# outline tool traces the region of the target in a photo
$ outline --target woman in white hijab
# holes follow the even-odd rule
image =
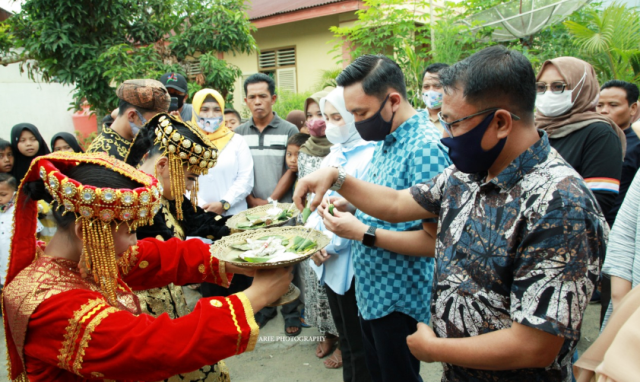
[[[306,225],[321,230],[331,238],[331,243],[322,251],[315,254],[311,266],[326,294],[339,336],[339,342],[342,353],[343,375],[345,381],[363,382],[372,381],[366,366],[355,293],[354,272],[351,257],[351,241],[335,235],[324,227],[323,221],[317,212],[313,212]],[[326,121],[326,136],[333,145],[329,153],[323,161],[321,167],[343,166],[348,174],[360,179],[364,179],[375,150],[375,142],[364,141],[357,132],[353,115],[346,110],[342,86],[338,87],[320,100],[321,111]],[[315,301],[313,297],[305,295],[306,310]],[[340,196],[334,191],[328,191],[325,197]],[[314,288],[305,288],[305,294],[312,293]],[[327,362],[333,361],[330,357],[325,363],[328,368]]]

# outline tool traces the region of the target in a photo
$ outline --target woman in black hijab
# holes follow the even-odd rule
[[[49,154],[50,150],[38,130],[36,126],[28,123],[21,123],[13,126],[11,133],[11,143],[15,161],[11,174],[20,182],[28,170],[32,160],[38,156]]]
[[[62,132],[55,134],[51,140],[51,147],[53,152],[60,151],[72,151],[76,153],[84,153],[84,150],[80,146],[75,136],[72,134],[65,132]]]

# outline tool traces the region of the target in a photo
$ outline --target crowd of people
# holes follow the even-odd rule
[[[546,61],[537,74],[523,54],[495,45],[454,64],[430,63],[423,72],[423,110],[410,103],[403,73],[395,61],[380,55],[365,55],[351,62],[336,79],[336,85],[311,95],[300,109],[281,117],[272,110],[277,98],[274,79],[265,74],[252,74],[244,82],[245,103],[251,115],[244,121],[216,89],[201,89],[189,100],[187,78],[173,71],[155,79],[128,79],[117,88],[118,107],[103,119],[99,133],[85,152],[71,133],[56,133],[48,146],[36,126],[24,122],[13,127],[8,141],[0,139],[0,277],[11,380],[33,381],[109,379],[126,380],[228,381],[230,375],[223,359],[254,349],[260,329],[278,314],[269,304],[286,292],[292,279],[301,291],[299,298],[282,306],[285,336],[298,336],[308,326],[317,327],[324,337],[314,351],[328,369],[342,369],[344,382],[421,381],[420,362],[442,362],[442,381],[590,381],[594,376],[611,381],[633,381],[640,373],[635,367],[640,274],[636,242],[640,204],[640,179],[634,179],[640,163],[638,86],[617,79],[600,84],[591,64],[575,57],[560,57]],[[235,214],[274,202],[294,202],[300,211],[309,206],[314,213],[294,223],[321,231],[331,240],[329,245],[295,267],[254,271],[218,260],[210,254],[208,245],[232,233],[225,223]],[[602,335],[583,356],[576,351],[588,303],[600,303]],[[182,289],[185,284],[203,294],[193,310],[188,308]]]

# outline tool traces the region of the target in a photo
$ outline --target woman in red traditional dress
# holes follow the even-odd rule
[[[197,240],[182,241],[175,239],[163,242],[150,238],[136,242],[135,229],[149,223],[159,208],[161,193],[156,179],[104,154],[81,154],[60,152],[35,159],[20,188],[17,199],[10,259],[3,299],[4,321],[10,367],[9,374],[12,381],[79,381],[101,379],[124,381],[135,380],[156,381],[193,370],[254,348],[259,331],[252,314],[286,292],[291,279],[290,268],[255,272],[253,285],[245,291],[225,298],[214,297],[199,300],[192,314],[172,320],[165,314],[155,318],[140,312],[140,304],[132,291],[154,288],[173,283],[179,285],[204,281],[218,283],[243,270],[218,261],[210,255],[208,246]],[[36,245],[37,199],[53,198],[58,229],[47,248]]]

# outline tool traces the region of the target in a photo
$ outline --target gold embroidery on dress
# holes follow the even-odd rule
[[[127,157],[132,144],[132,141],[127,140],[122,137],[109,126],[103,125],[101,133],[93,140],[90,146],[87,150],[87,153],[104,152],[120,160],[124,161]]]
[[[81,340],[78,346],[77,356],[76,357],[73,366],[73,372],[76,374],[81,376],[80,371],[82,367],[83,358],[85,354],[85,350],[88,345],[88,343],[91,339],[91,335],[95,330],[95,329],[109,314],[114,313],[119,310],[113,307],[108,307],[93,317],[87,326],[85,330]],[[92,313],[83,318],[82,322],[83,322],[90,317]]]
[[[256,322],[253,309],[250,302],[246,296],[242,291],[238,293],[234,294],[241,302],[243,306],[246,320],[251,330],[249,340],[245,352],[253,351],[257,342],[259,333],[259,327]]]
[[[78,270],[78,263],[70,260],[44,255],[40,255],[38,259],[23,269],[4,290],[4,306],[12,336],[18,353],[24,365],[24,347],[29,319],[33,313],[41,303],[51,297],[64,292],[77,289],[92,291],[102,296],[100,289],[92,282],[82,279]],[[118,308],[136,314],[140,312],[138,300],[127,287],[118,293]],[[120,285],[127,286],[120,279]]]
[[[229,288],[230,284],[230,283],[227,277],[226,270],[225,261],[219,261],[218,264],[219,273],[221,281],[221,286]]]
[[[161,196],[161,201],[163,206],[162,210],[165,218],[165,222],[168,228],[172,230],[174,235],[173,236],[182,239],[180,240],[185,240],[186,237],[183,229],[176,218],[173,215],[170,210],[168,200]]]
[[[234,307],[232,302],[229,298],[225,298],[229,307],[232,317],[234,323],[238,333],[238,337],[237,342],[235,355],[239,354],[242,337],[242,332],[237,320]]]
[[[72,372],[71,363],[72,358],[75,351],[75,345],[82,329],[81,322],[94,314],[100,309],[106,306],[106,300],[102,299],[93,299],[84,304],[76,311],[74,313],[73,317],[68,320],[68,324],[65,331],[64,340],[60,349],[58,359],[59,360],[58,367]]]
[[[164,287],[134,292],[139,298],[141,303],[142,311],[152,316],[157,317],[163,313],[167,313],[171,319],[179,318],[189,313],[189,310],[181,287],[173,284],[170,284]]]

